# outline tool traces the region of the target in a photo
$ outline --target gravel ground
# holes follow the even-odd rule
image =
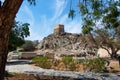
[[[27,64],[31,61],[27,60],[11,60],[13,61],[9,61],[6,66],[6,70],[10,72],[24,73],[28,74],[41,75],[55,76],[68,77],[74,78],[77,79],[93,80],[120,80],[120,74],[114,74],[100,73],[102,74],[97,73],[93,73],[91,72],[87,73],[83,73],[70,71],[58,71],[51,69],[43,69],[36,66],[34,66]]]
[[[35,66],[34,66],[27,64],[31,61],[27,60],[12,60],[8,62],[6,66],[6,70],[10,72],[24,73],[28,71],[34,71],[35,72],[43,70],[42,68]]]

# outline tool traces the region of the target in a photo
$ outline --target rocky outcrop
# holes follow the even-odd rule
[[[69,49],[73,49],[75,47],[71,44],[74,44],[78,42],[80,43],[81,39],[80,41],[80,35],[76,34],[75,34],[66,33],[61,35],[53,34],[49,35],[49,36],[44,38],[42,42],[40,44],[39,48],[42,49],[56,49],[62,47]]]
[[[40,43],[38,47],[40,50],[46,50],[47,49],[56,51],[60,53],[63,53],[64,54],[68,52],[69,55],[71,53],[76,54],[74,53],[79,54],[81,53],[82,55],[82,53],[87,54],[85,53],[90,53],[94,54],[96,50],[96,48],[94,47],[91,48],[89,45],[90,44],[86,42],[89,42],[85,39],[82,39],[82,35],[80,34],[65,33],[61,34],[53,34],[55,33],[51,34],[44,38]]]

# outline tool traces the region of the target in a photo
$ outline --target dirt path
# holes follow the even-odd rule
[[[120,73],[119,75],[113,74],[99,73],[101,74],[97,73],[90,72],[84,73],[80,72],[68,71],[59,71],[51,69],[43,69],[39,67],[31,65],[29,65],[29,62],[31,61],[21,60],[17,60],[15,61],[16,60],[8,62],[6,66],[6,70],[10,72],[23,73],[31,75],[31,74],[34,75],[50,76],[64,77],[73,78],[80,79],[85,80],[83,79],[88,80],[90,79],[95,80],[102,80],[102,78],[106,78],[103,80],[120,80]],[[113,64],[112,61],[111,64]],[[107,76],[109,77],[106,77]]]

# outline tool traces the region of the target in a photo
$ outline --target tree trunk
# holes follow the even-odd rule
[[[116,51],[112,51],[111,58],[113,59],[117,59],[117,52]]]
[[[117,54],[118,50],[115,50],[112,46],[110,49],[103,46],[100,46],[101,48],[106,50],[110,56],[112,60],[113,59],[117,59]],[[111,48],[111,52],[110,50]]]
[[[8,47],[9,33],[8,32],[4,30],[4,32],[3,30],[1,34],[0,35],[1,35],[0,38],[0,80],[3,80],[4,78],[5,70],[5,66],[7,58],[8,48],[6,47]]]
[[[14,20],[14,19],[23,1],[24,0],[5,0],[3,4],[0,8],[0,80],[4,80],[5,69],[6,59],[7,61],[8,48],[9,36]]]

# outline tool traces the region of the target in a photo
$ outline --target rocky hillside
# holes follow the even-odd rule
[[[64,51],[68,51],[66,52],[71,51],[71,53],[77,53],[78,54],[88,52],[86,53],[90,52],[88,53],[94,53],[95,49],[96,48],[92,48],[92,50],[87,42],[89,42],[85,39],[83,39],[82,35],[78,34],[67,33],[61,34],[53,34],[55,33],[51,34],[44,38],[40,43],[38,47],[40,50],[47,50],[45,49],[53,50],[61,52]]]

